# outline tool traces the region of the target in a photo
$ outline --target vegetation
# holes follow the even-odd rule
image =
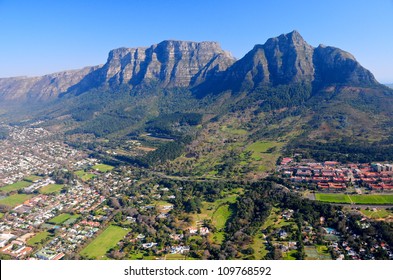
[[[49,220],[48,223],[52,224],[61,225],[66,222],[66,221],[70,219],[74,219],[79,217],[79,215],[74,215],[67,213],[63,213]]]
[[[53,236],[52,234],[47,231],[43,231],[36,234],[31,238],[27,241],[27,245],[31,246],[35,246],[39,244],[41,244],[46,241]]]
[[[13,191],[17,191],[25,188],[31,185],[33,183],[26,181],[20,181],[9,185],[3,186],[5,187],[0,187],[0,191],[5,193],[9,193]]]
[[[83,170],[79,170],[74,172],[75,174],[76,175],[84,181],[87,181],[95,177],[95,175],[91,173],[87,172]]]
[[[33,195],[21,194],[15,194],[6,197],[0,200],[0,205],[2,205],[10,207],[14,207],[20,204],[21,204],[32,197],[33,197]]]
[[[116,226],[110,225],[86,247],[80,252],[81,256],[88,259],[106,259],[106,253],[118,243],[129,231],[129,230]]]
[[[359,204],[393,204],[393,195],[379,195],[375,194],[373,195],[352,195],[344,194],[340,193],[336,194],[316,193],[315,196],[317,200],[326,202],[337,203],[343,203],[352,204],[350,203]]]
[[[104,164],[98,164],[92,167],[92,168],[101,172],[106,172],[111,171],[114,167],[110,165]]]
[[[50,184],[46,186],[40,188],[39,192],[43,194],[50,194],[60,192],[64,185],[58,184]]]

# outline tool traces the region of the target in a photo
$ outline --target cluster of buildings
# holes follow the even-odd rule
[[[9,211],[0,221],[0,235],[10,237],[1,239],[0,246],[3,248],[1,252],[9,255],[15,258],[24,258],[31,255],[32,248],[26,245],[23,240],[19,240],[19,236],[34,235],[39,232],[46,231],[54,231],[56,237],[48,243],[39,251],[33,254],[34,257],[40,259],[59,259],[63,257],[65,253],[72,254],[86,239],[90,238],[99,230],[101,223],[107,219],[107,215],[101,215],[94,217],[89,214],[105,201],[105,197],[101,195],[94,187],[76,182],[69,186],[67,192],[50,195],[39,194],[33,197]],[[77,218],[67,220],[63,223],[59,224],[50,220],[62,213],[75,213],[73,216]],[[19,249],[10,251],[10,248],[16,248],[17,244]],[[75,222],[81,218],[81,222],[77,223]],[[24,245],[26,250],[21,249]]]
[[[314,183],[320,191],[339,192],[345,191],[349,185],[354,185],[363,186],[375,191],[393,191],[393,165],[377,163],[373,164],[343,164],[335,161],[315,162],[308,160],[303,160],[299,162],[295,162],[292,158],[284,158],[281,163],[277,168],[282,177],[287,178],[293,182],[300,183]]]
[[[51,171],[56,168],[67,166],[69,162],[80,159],[84,157],[83,153],[72,148],[60,141],[54,140],[51,132],[42,128],[31,128],[8,126],[9,136],[6,140],[1,140],[0,159],[0,185],[5,185],[13,183],[22,179],[31,173],[47,174]]]

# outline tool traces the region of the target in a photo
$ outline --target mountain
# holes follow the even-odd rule
[[[68,92],[81,93],[95,87],[106,86],[126,85],[135,86],[148,83],[157,83],[162,87],[188,87],[196,85],[230,66],[235,60],[229,53],[222,50],[217,42],[191,42],[168,40],[147,48],[121,48],[110,51],[106,63],[101,66],[89,67],[79,70],[61,72],[34,78],[22,77],[0,79],[0,100],[11,100],[15,101],[36,100],[43,101],[57,98],[62,92],[63,96]]]
[[[335,47],[320,45],[316,47],[310,46],[296,30],[267,40],[264,44],[258,44],[238,61],[214,42],[189,42],[169,40],[148,47],[134,48],[121,48],[110,51],[106,64],[74,71],[67,71],[34,78],[12,78],[0,79],[0,106],[12,101],[15,106],[25,102],[21,110],[5,106],[2,112],[18,112],[8,119],[38,120],[45,118],[45,125],[55,127],[69,134],[78,133],[112,138],[149,133],[178,139],[191,134],[202,143],[201,136],[212,134],[219,138],[225,134],[225,141],[243,141],[244,148],[255,141],[279,141],[282,152],[299,150],[317,157],[314,152],[324,146],[326,158],[335,153],[348,156],[350,150],[365,159],[371,144],[388,150],[393,142],[393,90],[378,83],[371,72],[366,69],[349,53]],[[242,133],[243,137],[227,135],[228,127]],[[26,101],[29,106],[35,102],[36,106],[24,113],[22,109],[27,108]],[[191,145],[190,154],[200,154],[196,147]],[[215,149],[220,149],[225,146],[218,142]],[[213,151],[209,146],[203,151]],[[216,162],[225,161],[219,158]]]
[[[218,77],[214,80],[206,80],[207,85],[200,87],[205,91],[213,87],[208,84],[221,84],[221,87],[216,87],[215,91],[248,89],[252,89],[262,85],[274,86],[295,83],[312,83],[316,88],[321,87],[331,84],[366,85],[371,86],[378,84],[371,72],[362,67],[351,54],[337,48],[320,45],[315,49],[307,43],[297,31],[293,32],[269,39],[262,45],[257,45],[241,59],[237,61],[223,73],[222,77]]]
[[[72,70],[55,73],[37,77],[22,77],[0,78],[0,100],[7,101],[14,101],[18,102],[42,100],[43,101],[55,98],[62,92],[67,91],[72,86],[78,83],[90,73],[98,69],[99,65],[94,67],[88,67],[78,70]]]

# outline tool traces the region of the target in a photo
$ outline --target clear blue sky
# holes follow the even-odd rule
[[[362,65],[371,70],[379,81],[385,83],[393,83],[393,0],[322,0],[318,1],[304,0],[250,0],[176,0],[38,0],[0,0],[0,77],[27,75],[32,76],[105,63],[109,50],[120,47],[148,46],[166,39],[172,39],[198,41],[219,41],[223,49],[230,51],[236,58],[241,58],[256,44],[262,44],[269,38],[297,29],[308,43],[316,47],[320,43],[338,47],[352,53]]]

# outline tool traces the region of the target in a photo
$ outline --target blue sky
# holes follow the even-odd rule
[[[25,75],[32,76],[105,63],[109,50],[120,47],[148,46],[166,39],[198,41],[218,41],[224,49],[230,51],[236,58],[241,58],[256,44],[262,44],[269,38],[297,29],[307,42],[316,47],[321,43],[338,47],[352,53],[362,65],[371,70],[379,81],[385,83],[393,83],[393,0],[323,0],[317,1],[295,0],[291,1],[241,0],[237,1],[227,0],[127,0],[37,0],[33,1],[11,0],[0,0],[0,77],[18,76]]]

